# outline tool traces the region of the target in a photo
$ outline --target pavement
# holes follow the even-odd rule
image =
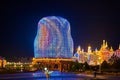
[[[42,72],[38,72],[32,73],[34,72],[28,73],[23,73],[9,74],[1,74],[0,76],[0,80],[120,80],[120,76],[112,75],[103,75],[97,74],[95,78],[93,74],[80,73],[74,74],[76,73],[68,73],[56,71],[54,71],[54,72],[50,74],[50,78],[46,78],[46,75]]]
[[[97,74],[95,78],[93,74],[87,74],[83,73],[79,75],[83,75],[84,77],[84,75],[88,77],[91,77],[91,80],[120,80],[120,75],[105,75],[101,74],[103,75]]]

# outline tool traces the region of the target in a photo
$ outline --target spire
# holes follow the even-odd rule
[[[91,46],[88,46],[88,53],[91,53]]]
[[[106,49],[108,47],[107,40],[105,45]]]
[[[98,52],[98,49],[96,47],[95,52]]]
[[[82,49],[82,52],[84,52],[84,49]]]
[[[108,46],[107,41],[103,40],[102,48],[107,48]]]
[[[78,45],[77,52],[78,53],[80,53],[81,49],[80,45],[79,47]]]
[[[103,40],[103,47],[105,44],[105,40]]]
[[[113,49],[111,45],[110,51],[113,52]]]
[[[79,45],[78,48],[79,52],[81,49],[81,47]]]

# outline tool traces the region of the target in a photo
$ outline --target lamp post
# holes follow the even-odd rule
[[[49,72],[47,68],[45,66],[44,71],[45,69],[46,78],[49,78]]]

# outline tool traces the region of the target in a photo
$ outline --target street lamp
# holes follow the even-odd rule
[[[45,66],[44,70],[46,71],[47,69]]]

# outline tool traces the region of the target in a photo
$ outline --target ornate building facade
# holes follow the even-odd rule
[[[84,52],[83,48],[82,50],[80,46],[79,45],[77,51],[74,55],[74,57],[77,57],[75,58],[79,61],[78,62],[82,63],[86,62],[90,65],[97,65],[101,64],[104,60],[107,61],[110,59],[113,54],[114,54],[120,57],[120,46],[118,50],[114,51],[112,47],[110,48],[109,48],[107,43],[104,39],[103,42],[103,44],[102,44],[100,49],[99,50],[95,49],[93,52],[91,46],[88,46],[88,48],[87,52]]]
[[[73,40],[71,36],[71,34],[70,23],[64,18],[56,16],[47,16],[49,17],[45,17],[41,19],[38,23],[38,27],[36,36],[34,42],[34,57],[37,58],[71,58],[73,55]]]
[[[0,68],[1,68],[5,67],[6,63],[6,60],[2,57],[0,55]]]
[[[49,68],[51,70],[58,70],[62,71],[70,69],[69,63],[72,61],[73,53],[73,40],[71,34],[70,23],[64,18],[56,16],[47,16],[49,17],[45,17],[41,19],[38,23],[38,27],[36,36],[34,42],[34,57],[32,63],[34,65],[36,64],[40,66]]]

